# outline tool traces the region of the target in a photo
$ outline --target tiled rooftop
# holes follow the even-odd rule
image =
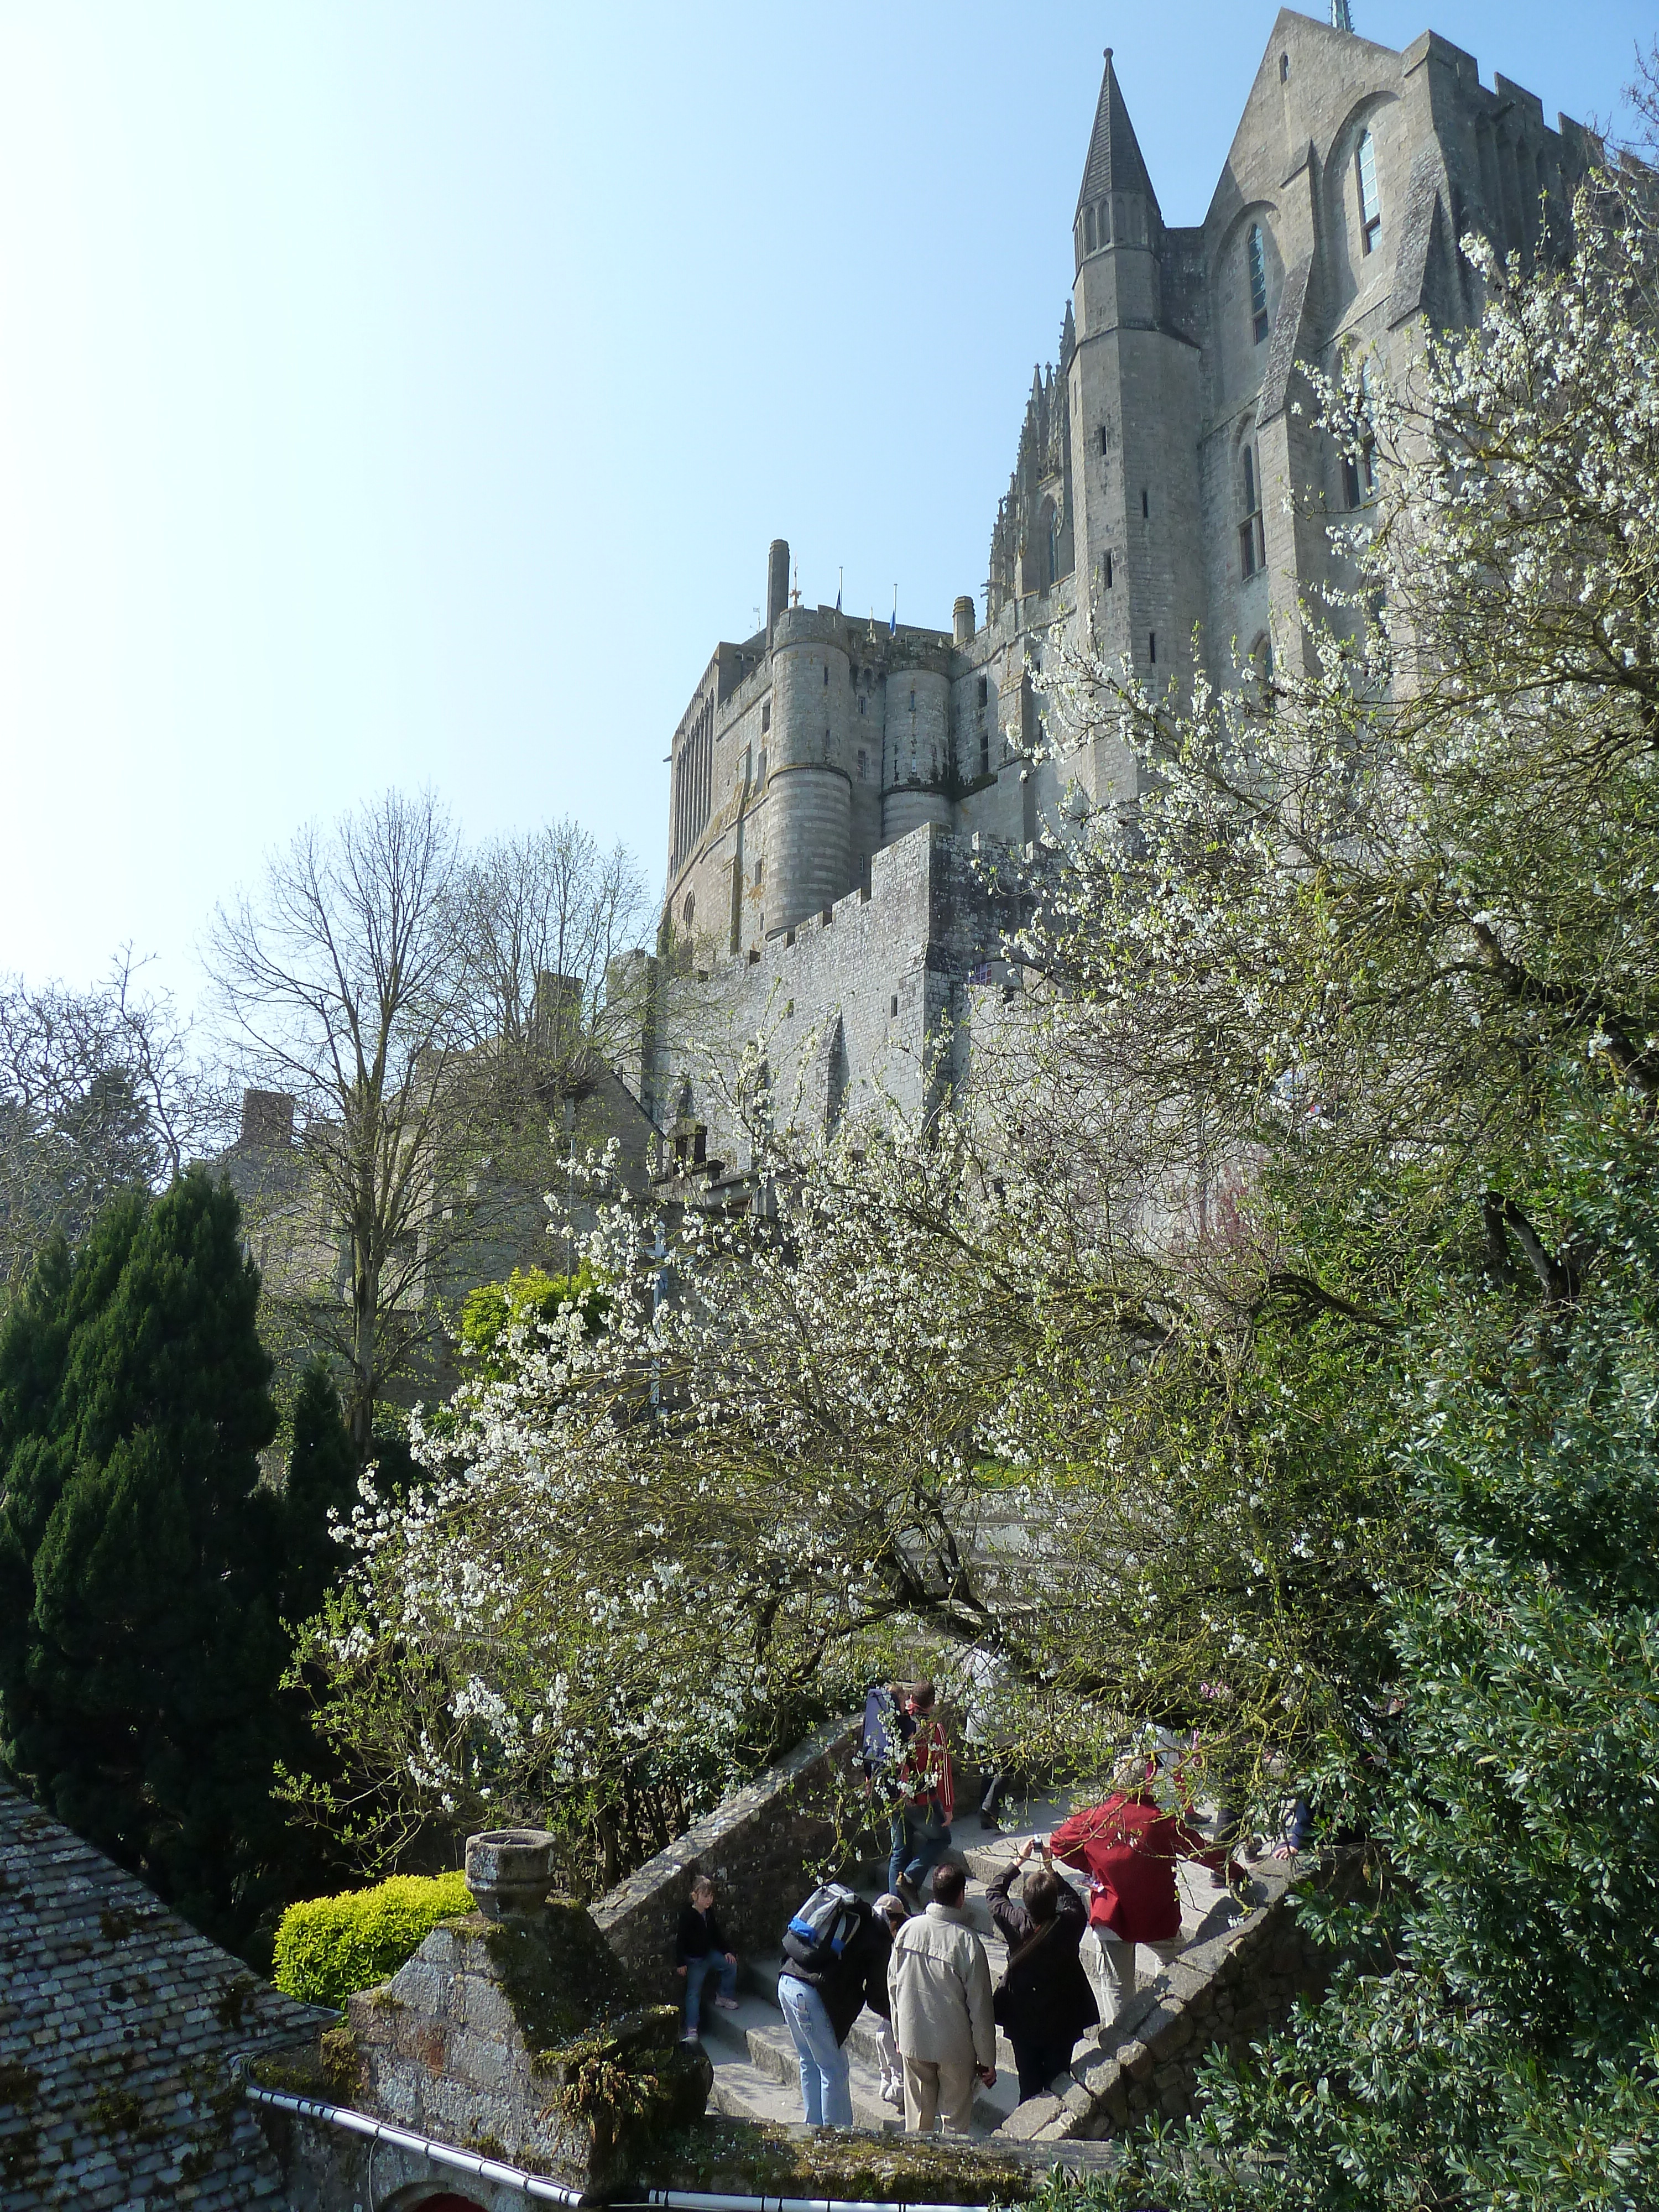
[[[237,2081],[235,2059],[313,2034],[321,2014],[285,1998],[163,1906],[142,1884],[0,1781],[0,2201],[9,2212],[67,2206],[151,2212],[178,2206],[213,2212],[256,2205],[285,2212],[282,2179]]]

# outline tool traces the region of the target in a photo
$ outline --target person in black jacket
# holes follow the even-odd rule
[[[994,1924],[1010,1948],[1005,1973],[993,1996],[995,2014],[1014,2051],[1021,2102],[1044,2091],[1054,2078],[1068,2070],[1075,2042],[1099,2021],[1096,1998],[1078,1952],[1088,1920],[1083,1900],[1073,1887],[1052,1869],[1046,1847],[1041,1847],[1044,1864],[1024,1877],[1022,1904],[1013,1901],[1009,1893],[1014,1876],[1040,1846],[1029,1840],[988,1888],[987,1900]]]
[[[891,1939],[887,1921],[861,1899],[854,1899],[860,1923],[836,1960],[819,1972],[787,1958],[778,1984],[778,2001],[797,2051],[805,2122],[811,2126],[851,2127],[852,2115],[848,2063],[842,2045],[866,2003],[883,2020],[890,2018],[887,1975]]]
[[[724,2009],[736,2009],[736,1955],[730,1949],[714,1912],[714,1884],[706,1877],[698,1877],[692,1885],[689,1902],[682,1907],[678,1930],[676,1973],[685,1980],[684,2042],[698,2042],[702,1998],[705,1980],[711,1972],[719,1975],[714,2002]]]

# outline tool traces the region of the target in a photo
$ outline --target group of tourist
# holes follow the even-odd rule
[[[1210,1844],[1182,1814],[1164,1810],[1152,1793],[1153,1764],[1139,1756],[1123,1762],[1110,1796],[1022,1844],[988,1887],[985,1901],[1008,1956],[994,1989],[985,1946],[967,1917],[965,1868],[949,1852],[955,1807],[955,1771],[928,1681],[873,1690],[866,1712],[861,1753],[874,1800],[890,1810],[889,1891],[871,1904],[842,1884],[823,1884],[805,1901],[785,1932],[777,1998],[798,2056],[805,2119],[812,2125],[852,2126],[848,2037],[866,2007],[876,2024],[882,2099],[903,2109],[908,2132],[969,2132],[977,2088],[995,2084],[997,2027],[1012,2048],[1021,2100],[1039,2094],[1068,2069],[1078,2039],[1115,2016],[1136,1990],[1138,1945],[1167,1962],[1180,1948],[1181,1906],[1175,1869],[1183,1856],[1207,1865],[1218,1882],[1243,1873],[1225,1841]],[[702,1985],[714,1974],[717,2006],[734,2002],[736,1961],[714,1917],[713,1886],[700,1880],[681,1918],[678,1969],[685,1978],[686,2038],[696,2040]],[[1000,1757],[982,1765],[981,1820],[990,1827],[1008,1770]],[[1081,1889],[1060,1868],[1084,1877]]]

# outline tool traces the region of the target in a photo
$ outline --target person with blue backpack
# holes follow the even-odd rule
[[[884,2021],[889,2018],[888,1965],[892,1941],[887,1920],[844,1885],[830,1882],[816,1888],[789,1922],[782,1943],[784,1962],[778,1983],[778,2000],[797,2052],[805,2123],[809,2125],[851,2128],[853,2119],[846,2038],[866,2003]]]

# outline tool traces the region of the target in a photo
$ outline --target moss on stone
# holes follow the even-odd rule
[[[350,2027],[343,2022],[324,2031],[314,2043],[293,2045],[258,2056],[248,2063],[248,2076],[260,2087],[326,2103],[353,2104],[362,2086],[362,2055]]]
[[[982,2148],[874,2133],[775,2126],[712,2118],[665,2136],[638,2163],[637,2179],[645,2185],[742,2194],[826,2197],[884,2203],[1019,2203],[1036,2194],[1042,2177]]]
[[[38,2094],[40,2077],[36,2070],[21,2063],[0,2063],[0,2102],[21,2108],[34,2102]]]
[[[454,1923],[458,1934],[482,1938],[498,1980],[527,2047],[538,2067],[578,2061],[610,2041],[628,2014],[643,2015],[638,1987],[600,1935],[584,1907],[566,1897],[552,1897],[537,1919],[489,1921],[474,1913]],[[641,2036],[641,2043],[653,2043],[655,2036]]]

